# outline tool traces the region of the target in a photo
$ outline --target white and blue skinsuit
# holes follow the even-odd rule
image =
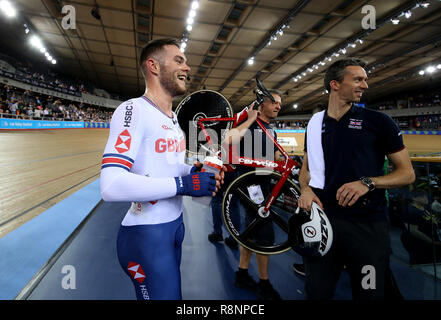
[[[181,177],[190,174],[191,166],[185,164],[185,136],[180,128],[175,114],[171,117],[162,112],[154,103],[144,96],[123,102],[115,111],[111,121],[109,136],[103,157],[100,182],[102,198],[106,201],[131,201],[132,205],[124,217],[118,234],[117,245],[118,258],[122,267],[132,281],[135,287],[137,299],[182,299],[181,288],[180,263],[184,233],[182,196],[177,196],[177,187],[174,177]]]

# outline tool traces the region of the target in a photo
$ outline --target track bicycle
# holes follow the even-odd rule
[[[237,114],[233,114],[231,106],[226,98],[218,92],[209,90],[201,90],[192,93],[181,101],[176,110],[178,121],[186,136],[186,149],[191,156],[220,154],[228,171],[233,171],[239,166],[251,167],[256,169],[240,175],[228,186],[222,201],[222,212],[225,225],[229,233],[243,246],[255,252],[266,254],[277,254],[291,249],[291,244],[288,240],[288,221],[298,208],[297,201],[300,195],[300,190],[292,175],[293,170],[299,168],[300,164],[289,156],[276,140],[271,132],[264,126],[259,118],[256,119],[257,124],[285,159],[280,161],[241,156],[236,152],[234,147],[223,145],[222,141],[225,133],[245,120],[251,107],[256,109],[263,103],[264,99],[271,99],[274,103],[274,98],[256,77],[256,100]],[[253,239],[258,233],[267,234],[272,232],[270,243],[260,243]],[[234,206],[235,200],[240,203],[237,210]]]

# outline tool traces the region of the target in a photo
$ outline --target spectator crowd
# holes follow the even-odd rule
[[[101,122],[110,122],[113,111],[113,109],[104,108],[57,98],[49,95],[40,94],[27,90],[16,88],[10,85],[0,84],[0,117],[5,118],[45,120],[72,121]]]

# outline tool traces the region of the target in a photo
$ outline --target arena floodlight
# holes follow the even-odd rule
[[[0,0],[0,8],[3,12],[8,18],[12,18],[16,16],[16,10],[10,2],[6,0],[2,0],[1,2]]]
[[[296,103],[294,103],[293,106],[294,109],[297,109],[298,108],[298,104]]]
[[[39,49],[43,47],[41,40],[38,36],[34,35],[30,38],[30,41],[31,45]]]
[[[436,71],[436,68],[433,66],[428,66],[426,69],[426,70],[428,73],[432,73]]]
[[[420,70],[419,72],[419,76],[420,74],[421,76],[425,74],[425,71],[424,70]]]
[[[193,1],[191,5],[191,8],[194,10],[198,9],[199,5],[199,2],[197,1]]]

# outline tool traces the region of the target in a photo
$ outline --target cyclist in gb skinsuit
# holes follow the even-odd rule
[[[214,195],[220,184],[220,176],[204,172],[199,172],[200,164],[192,167],[185,164],[185,137],[178,124],[176,115],[172,110],[172,100],[174,96],[184,94],[186,81],[190,69],[186,63],[185,57],[179,49],[179,44],[173,39],[161,39],[150,42],[141,52],[140,65],[146,80],[146,92],[142,97],[131,99],[121,104],[115,111],[111,121],[109,137],[103,156],[100,182],[102,196],[105,201],[131,201],[132,203],[121,224],[117,241],[117,251],[120,264],[133,283],[136,291],[137,299],[182,299],[180,271],[181,250],[184,233],[184,227],[182,215],[182,195],[201,196]]]

